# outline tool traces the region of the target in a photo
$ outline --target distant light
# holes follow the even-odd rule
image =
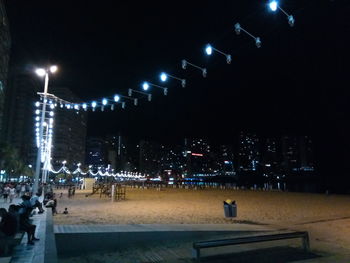
[[[94,100],[91,104],[91,105],[94,109],[97,105],[97,104]]]
[[[102,104],[105,105],[107,104],[107,99],[104,98],[102,101]]]
[[[87,108],[87,104],[85,103],[82,104],[83,109],[86,109]]]
[[[35,104],[36,107],[39,107],[40,106],[40,102],[37,101]]]
[[[211,55],[212,53],[212,49],[211,45],[208,44],[206,47],[205,51],[207,55]]]
[[[40,119],[40,117],[38,116],[34,119],[37,121],[41,120]]]
[[[50,67],[50,71],[51,73],[55,73],[57,71],[58,67],[54,65]]]
[[[55,108],[55,105],[54,104],[50,104],[50,108],[53,109]]]
[[[142,86],[145,91],[149,89],[149,84],[146,82],[144,82]]]
[[[116,95],[114,97],[114,101],[117,102],[120,100],[120,96]]]
[[[75,104],[74,107],[75,110],[78,110],[79,108],[78,104]]]
[[[44,69],[40,68],[35,71],[37,75],[41,76],[45,76],[46,72]]]
[[[167,74],[163,72],[162,74],[161,72],[160,78],[164,83],[167,79]]]
[[[52,116],[54,116],[54,112],[52,111],[50,111],[49,115]]]
[[[192,156],[198,156],[202,157],[203,155],[204,154],[195,153],[191,153]]]
[[[36,109],[35,114],[39,115],[37,114],[40,114],[40,110],[37,110]]]
[[[278,6],[278,5],[277,1],[271,1],[269,4],[269,6],[272,11],[276,11]]]
[[[67,109],[70,109],[71,107],[71,105],[69,104],[67,104]]]

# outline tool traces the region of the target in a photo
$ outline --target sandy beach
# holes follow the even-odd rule
[[[279,225],[302,224],[317,221],[325,221],[350,217],[350,196],[280,192],[241,190],[223,190],[215,189],[199,190],[177,189],[167,188],[160,191],[153,189],[145,189],[127,188],[126,200],[112,203],[107,197],[100,198],[98,194],[86,197],[86,191],[77,191],[73,198],[68,199],[66,190],[56,190],[56,193],[63,192],[63,197],[58,199],[58,211],[62,212],[64,208],[68,207],[69,215],[58,214],[55,218],[55,224],[137,224],[142,223],[146,224],[161,223],[185,224],[220,223],[244,222],[262,224],[275,224]],[[238,215],[234,220],[225,218],[223,211],[223,201],[228,199],[237,201]]]
[[[350,196],[283,192],[242,190],[226,190],[212,189],[198,190],[165,188],[160,191],[156,189],[145,189],[127,188],[126,200],[112,203],[110,199],[106,197],[100,198],[98,194],[86,197],[86,191],[77,191],[74,197],[69,199],[66,190],[56,190],[57,196],[63,191],[63,197],[58,199],[58,210],[59,214],[54,217],[54,224],[237,224],[241,223],[248,224],[265,224],[276,229],[301,230],[309,231],[313,250],[333,254],[350,255],[350,202]],[[238,209],[238,216],[233,219],[224,217],[223,201],[228,199],[236,201]],[[66,206],[70,214],[66,215],[61,214]]]

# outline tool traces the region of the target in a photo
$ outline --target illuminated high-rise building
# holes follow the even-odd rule
[[[240,135],[239,139],[238,152],[238,170],[241,171],[255,171],[257,170],[259,165],[260,165],[261,158],[260,141],[256,134],[250,133],[245,133],[241,132]]]

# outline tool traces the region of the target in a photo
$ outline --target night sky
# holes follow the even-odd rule
[[[7,8],[13,43],[11,62],[26,71],[37,65],[58,64],[61,72],[50,79],[50,85],[67,86],[86,103],[119,93],[127,94],[127,88],[139,89],[144,79],[159,85],[159,72],[165,71],[173,75],[186,78],[187,86],[183,89],[179,82],[171,80],[165,84],[169,89],[168,97],[163,96],[161,90],[154,90],[152,102],[142,101],[136,108],[130,103],[126,109],[110,113],[89,113],[89,135],[103,135],[121,132],[131,138],[143,138],[178,144],[183,137],[204,137],[215,143],[232,143],[238,131],[251,131],[263,136],[294,135],[310,135],[314,139],[316,158],[320,172],[345,178],[349,174],[348,169],[350,140],[349,133],[349,76],[350,1],[303,1],[287,0],[281,1],[281,7],[295,17],[295,26],[291,29],[283,12],[274,13],[268,10],[265,1],[67,1],[47,1],[7,0]],[[226,64],[225,57],[215,53],[210,58],[204,54],[204,48],[207,43],[233,56],[231,65]],[[257,49],[253,39],[243,33],[237,37],[233,27],[236,22],[263,41],[261,49]],[[199,71],[193,68],[182,70],[181,59],[208,68],[208,76],[204,79]]]

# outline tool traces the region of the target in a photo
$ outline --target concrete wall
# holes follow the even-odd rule
[[[232,234],[232,231],[156,231],[158,232],[150,231],[144,232],[123,232],[101,233],[56,233],[56,244],[59,257],[79,256],[84,254],[100,252],[110,252],[132,246],[152,243],[153,242],[162,242],[178,240],[194,242],[201,240],[205,240],[216,237]]]

